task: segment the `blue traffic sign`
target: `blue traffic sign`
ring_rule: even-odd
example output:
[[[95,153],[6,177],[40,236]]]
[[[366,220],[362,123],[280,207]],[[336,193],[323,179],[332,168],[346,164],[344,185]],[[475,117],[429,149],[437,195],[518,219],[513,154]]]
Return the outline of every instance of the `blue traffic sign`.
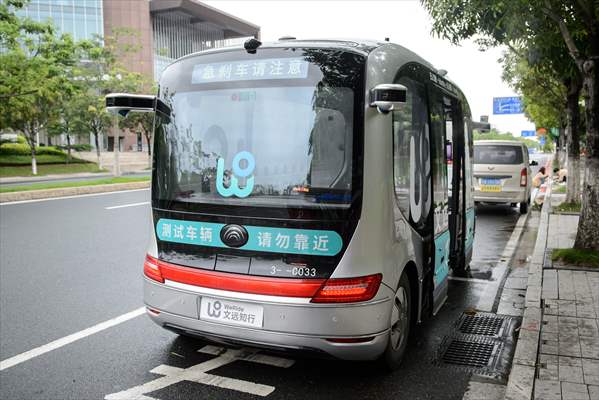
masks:
[[[522,105],[520,97],[493,97],[493,114],[519,114],[523,113]]]
[[[524,137],[534,137],[536,134],[534,130],[522,130],[521,132],[521,136]]]

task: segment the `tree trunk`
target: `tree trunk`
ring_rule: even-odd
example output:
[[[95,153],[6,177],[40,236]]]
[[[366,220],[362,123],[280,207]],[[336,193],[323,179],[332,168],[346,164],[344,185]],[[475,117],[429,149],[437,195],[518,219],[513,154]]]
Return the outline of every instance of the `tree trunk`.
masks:
[[[101,158],[101,154],[99,144],[99,135],[97,132],[93,132],[96,150],[98,162],[98,168],[101,169],[103,168]]]
[[[586,125],[586,144],[587,150],[581,213],[574,247],[578,249],[586,249],[599,251],[599,197],[599,82],[599,59],[596,55],[585,60],[583,64],[584,90]],[[599,39],[591,35],[590,40]]]
[[[559,168],[563,168],[565,165],[565,132],[565,128],[561,125],[559,129],[559,134],[557,143],[558,143],[557,149],[558,149],[557,153]]]
[[[152,165],[152,160],[151,141],[151,134],[148,134],[144,132],[144,134],[146,138],[148,149],[148,165],[151,169]]]
[[[36,143],[35,139],[33,139],[32,142],[31,150],[32,164],[32,173],[33,175],[37,175],[37,169],[36,150]],[[32,137],[35,138],[35,134]]]
[[[67,140],[67,152],[68,154],[67,159],[67,163],[69,163],[71,159],[71,147],[70,136],[67,132],[66,136]]]
[[[579,100],[582,83],[578,77],[572,79],[568,79],[567,86],[568,91],[566,105],[566,129],[568,166],[566,202],[580,202],[580,141],[579,137],[580,115]]]

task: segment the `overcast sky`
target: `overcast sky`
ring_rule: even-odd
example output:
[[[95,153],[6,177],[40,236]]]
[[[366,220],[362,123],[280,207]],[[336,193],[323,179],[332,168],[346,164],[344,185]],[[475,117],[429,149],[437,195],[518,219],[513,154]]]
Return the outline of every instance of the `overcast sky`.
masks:
[[[438,68],[447,70],[449,78],[460,87],[468,99],[474,119],[478,120],[481,115],[488,115],[492,126],[502,131],[510,131],[519,137],[521,130],[533,130],[535,126],[522,115],[492,115],[492,97],[515,96],[514,91],[501,81],[501,66],[497,61],[501,54],[500,48],[481,53],[475,44],[467,41],[458,47],[431,35],[431,20],[419,1],[398,0],[394,1],[261,1],[203,0],[204,3],[260,26],[263,41],[273,41],[283,36],[294,36],[299,39],[314,38],[361,38],[382,40],[387,37],[393,42],[401,45],[415,52]]]

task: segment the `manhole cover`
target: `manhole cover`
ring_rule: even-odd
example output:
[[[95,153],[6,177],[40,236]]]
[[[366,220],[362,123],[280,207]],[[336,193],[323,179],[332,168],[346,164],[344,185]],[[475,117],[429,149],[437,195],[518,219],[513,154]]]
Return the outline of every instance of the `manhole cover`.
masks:
[[[447,363],[465,366],[480,367],[484,367],[488,366],[490,362],[496,347],[493,343],[479,343],[460,340],[452,340],[443,356],[443,361]]]
[[[474,314],[463,314],[456,322],[452,330],[443,340],[437,352],[436,364],[450,366],[454,368],[458,368],[494,379],[503,381],[507,380],[515,343],[514,332],[520,320],[515,317],[499,315],[488,313],[476,313]]]
[[[465,314],[463,315],[459,324],[459,330],[461,333],[487,336],[499,337],[500,333],[505,321],[505,319],[496,315],[490,314],[478,313],[473,315]]]

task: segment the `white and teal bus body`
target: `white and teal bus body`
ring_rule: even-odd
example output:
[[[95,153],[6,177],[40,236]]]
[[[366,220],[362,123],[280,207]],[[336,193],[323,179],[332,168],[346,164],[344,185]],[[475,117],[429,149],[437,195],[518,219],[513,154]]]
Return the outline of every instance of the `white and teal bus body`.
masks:
[[[313,351],[348,360],[384,359],[391,368],[399,365],[411,326],[436,313],[447,299],[449,269],[464,270],[472,257],[475,218],[472,195],[472,120],[467,102],[461,91],[416,54],[393,43],[368,41],[286,40],[274,43],[201,52],[177,60],[163,72],[157,97],[145,96],[146,105],[136,104],[136,97],[117,93],[106,100],[109,108],[122,112],[156,110],[152,191],[153,232],[144,269],[144,298],[150,317],[161,326],[182,333],[216,341],[279,349]]]

